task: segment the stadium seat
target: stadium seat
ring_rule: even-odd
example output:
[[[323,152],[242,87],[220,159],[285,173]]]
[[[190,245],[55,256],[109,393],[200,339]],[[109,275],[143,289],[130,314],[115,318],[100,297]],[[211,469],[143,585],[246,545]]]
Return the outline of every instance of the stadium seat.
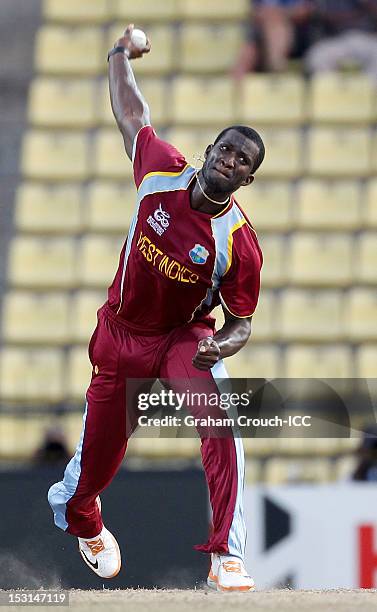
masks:
[[[88,143],[85,135],[80,133],[36,131],[28,131],[24,137],[22,150],[21,169],[24,177],[36,180],[54,180],[58,181],[85,180],[89,177],[89,154]]]
[[[97,132],[93,148],[93,157],[94,173],[97,178],[116,179],[132,179],[133,175],[132,166],[131,162],[127,156],[122,137],[118,130],[115,128],[113,129],[102,129]]]
[[[83,227],[82,192],[80,187],[76,185],[53,185],[38,183],[27,182],[21,184],[16,193],[15,214],[15,223],[18,230],[24,232],[75,234],[81,231]]]
[[[247,458],[246,464],[245,477],[245,482],[246,486],[252,485],[261,482],[261,464],[259,460]],[[245,444],[246,440],[247,439],[243,439],[244,447],[245,452],[246,456],[253,453],[252,448],[253,439],[247,440],[248,444]]]
[[[177,19],[179,16],[178,10],[179,8],[180,0],[163,0],[163,2],[157,2],[154,0],[139,0],[136,2],[131,2],[128,0],[113,0],[113,10],[115,17],[119,20],[126,20],[126,23],[133,22],[137,23],[162,22],[168,22]]]
[[[165,139],[176,147],[185,157],[188,163],[196,167],[201,168],[204,160],[204,153],[206,148],[209,144],[213,143],[221,128],[211,130],[205,129],[174,128],[167,131],[165,135]],[[201,161],[197,158],[200,157]]]
[[[92,368],[88,354],[88,348],[77,346],[70,349],[68,353],[65,385],[66,394],[68,398],[81,401],[84,406],[85,400],[85,393],[90,383]]]
[[[234,25],[195,24],[193,25],[183,25],[180,32],[180,54],[179,69],[184,72],[203,73],[210,74],[223,73],[229,70],[235,63],[242,41],[242,32],[241,28],[238,24]]]
[[[35,60],[34,64],[36,71],[43,74],[62,75],[74,75],[95,76],[106,70],[106,51],[102,30],[93,26],[71,27],[56,25],[45,25],[40,28],[36,35],[35,50]]]
[[[265,234],[263,235],[259,235],[259,239],[263,254],[264,261],[261,273],[262,283],[262,287],[274,287],[279,286],[285,283],[287,270],[286,261],[286,240],[282,235]]]
[[[301,176],[303,169],[303,157],[301,131],[297,129],[284,129],[276,128],[274,129],[264,129],[260,130],[267,152],[261,167],[258,171],[257,178],[295,178]]]
[[[370,227],[377,228],[377,179],[373,179],[368,182],[366,189],[365,207],[363,211],[363,219],[365,226]]]
[[[229,0],[216,0],[216,2],[204,2],[201,0],[181,0],[180,7],[180,15],[183,20],[196,20],[200,21],[204,20],[208,20],[216,22],[220,20],[226,20],[227,23],[231,20],[241,20],[248,17],[250,6],[248,0],[234,0],[230,3]]]
[[[309,88],[310,94],[310,113],[312,121],[316,122],[343,123],[368,123],[374,120],[375,104],[375,95],[374,86],[371,80],[366,75],[360,74],[347,75],[335,72],[328,72],[314,76],[311,80]]]
[[[151,114],[151,121],[154,126],[163,126],[170,120],[171,114],[171,98],[169,94],[168,82],[162,78],[157,79],[152,77],[142,77],[137,79],[138,86],[149,106]],[[111,108],[108,79],[101,80],[100,89],[100,106],[99,113],[101,123],[108,126],[115,126],[115,119]]]
[[[84,398],[78,398],[82,400],[82,413],[78,408],[78,411],[65,413],[62,417],[60,422],[66,436],[69,448],[72,450],[72,455],[79,441],[83,425],[83,415],[85,407]]]
[[[111,9],[111,4],[112,0],[80,0],[79,4],[76,0],[64,0],[64,3],[60,0],[43,0],[42,13],[45,20],[62,23],[74,23],[86,25],[89,23],[102,23],[107,21],[112,16]]]
[[[345,301],[346,311],[346,331],[348,338],[354,341],[368,341],[377,339],[377,290],[374,288],[369,289],[365,288],[355,288],[350,291]]]
[[[356,377],[367,378],[377,379],[377,344],[363,344],[358,347],[356,351],[355,359],[356,363]]]
[[[0,350],[0,395],[4,401],[16,400],[33,402],[38,401],[58,401],[62,399],[65,393],[63,382],[64,360],[62,351],[58,349],[31,349],[24,347],[5,347]]]
[[[36,288],[70,288],[76,284],[76,272],[77,266],[76,245],[73,238],[41,238],[20,236],[13,239],[10,246],[8,267],[10,284],[14,286]]]
[[[276,310],[274,296],[273,292],[268,290],[263,290],[260,295],[259,302],[252,321],[251,341],[264,341],[274,339],[276,331],[275,328],[275,316]]]
[[[332,181],[317,179],[305,179],[298,184],[297,191],[297,210],[295,218],[298,227],[312,229],[330,229],[335,230],[358,229],[360,225],[361,210],[361,190],[358,182],[346,180],[338,181]]]
[[[199,459],[200,455],[200,442],[198,438],[194,437],[187,438],[179,437],[165,437],[158,437],[161,435],[160,428],[155,428],[152,436],[146,437],[145,431],[141,432],[144,437],[138,437],[138,433],[140,429],[133,435],[129,443],[129,454],[127,451],[127,457],[142,457],[147,459],[158,458],[172,458],[174,457],[186,459]]]
[[[278,231],[276,230],[288,231],[291,229],[293,220],[292,216],[293,191],[291,185],[288,181],[260,181],[256,180],[251,187],[241,188],[236,192],[235,197],[257,231]]]
[[[110,286],[117,270],[119,262],[119,258],[125,237],[109,237],[94,235],[88,235],[82,239],[79,251],[77,267],[79,267],[80,282],[86,287],[101,288],[106,288]]]
[[[21,291],[9,291],[5,296],[3,304],[2,331],[2,337],[7,343],[60,344],[69,342],[68,331],[69,319],[68,300],[66,294],[53,292],[40,294]]]
[[[371,232],[366,232],[360,235],[358,239],[357,251],[357,265],[356,272],[358,280],[359,280],[365,283],[370,283],[376,286],[377,280],[377,232]]]
[[[311,233],[300,233],[292,235],[290,241],[287,269],[288,280],[294,284],[312,286],[344,286],[349,284],[352,280],[353,252],[353,242],[351,237],[346,234],[325,233],[321,234]]]
[[[39,127],[90,128],[98,122],[95,83],[90,79],[62,79],[39,77],[32,81],[29,92],[28,109],[28,118],[31,125]]]
[[[86,211],[86,221],[88,229],[93,232],[122,232],[126,235],[130,226],[136,207],[137,194],[136,189],[133,183],[127,183],[129,184],[100,181],[95,181],[90,184],[87,194]]]
[[[53,421],[52,415],[39,415],[28,414],[25,418],[25,414],[0,414],[0,437],[1,441],[0,454],[1,458],[7,460],[27,460],[29,464],[33,459],[35,452],[39,447],[42,442],[44,432]]]
[[[328,438],[291,437],[280,437],[274,440],[274,445],[273,452],[276,454],[281,454],[288,457],[293,456],[299,456],[299,460],[303,457],[311,456],[316,457],[323,456],[328,458],[337,454],[340,449],[340,439]],[[289,430],[285,429],[285,430],[289,436]]]
[[[82,290],[74,294],[71,302],[69,319],[70,323],[70,337],[73,342],[78,343],[83,343],[88,344],[97,323],[97,310],[103,305],[107,298],[106,291],[101,292],[97,291],[90,291]]]
[[[330,462],[326,458],[314,459],[301,459],[298,461],[295,459],[280,458],[271,458],[267,460],[264,472],[264,480],[267,485],[276,485],[286,483],[309,482],[329,482],[332,478],[332,472]]]
[[[175,78],[172,84],[172,113],[171,118],[173,123],[177,123],[181,125],[203,125],[224,123],[224,125],[234,124],[234,110],[233,87],[231,82],[222,78],[207,78],[183,76]]]
[[[177,56],[176,33],[174,27],[167,25],[152,25],[145,28],[146,33],[150,40],[154,51],[145,56],[140,60],[133,62],[132,66],[137,80],[139,76],[150,75],[154,77],[164,74],[169,74],[176,68]],[[111,27],[107,38],[108,48],[112,48],[116,40],[121,37],[125,27],[125,23],[121,22]],[[129,8],[130,2],[126,2]],[[160,7],[161,3],[155,5]],[[127,19],[131,19],[128,15]]]
[[[351,378],[354,374],[352,364],[352,356],[350,347],[341,345],[319,346],[310,346],[292,345],[287,347],[285,355],[285,373],[288,378]]]
[[[276,345],[264,344],[255,344],[251,341],[237,354],[226,359],[225,364],[227,371],[231,377],[240,378],[275,378],[283,376],[283,372],[281,354],[279,349]]]
[[[342,302],[342,295],[336,290],[307,291],[298,289],[288,289],[283,292],[280,298],[280,314],[276,323],[278,332],[282,340],[325,342],[342,339],[344,332]]]
[[[305,118],[305,82],[299,75],[289,74],[276,75],[256,74],[250,74],[243,79],[240,92],[240,116],[241,122],[256,124],[254,123],[271,124],[296,125],[302,123]]]
[[[371,138],[368,130],[358,129],[353,129],[325,128],[319,127],[310,129],[308,137],[307,166],[309,174],[326,177],[337,177],[344,176],[348,178],[354,176],[355,178],[368,176],[371,170]]]

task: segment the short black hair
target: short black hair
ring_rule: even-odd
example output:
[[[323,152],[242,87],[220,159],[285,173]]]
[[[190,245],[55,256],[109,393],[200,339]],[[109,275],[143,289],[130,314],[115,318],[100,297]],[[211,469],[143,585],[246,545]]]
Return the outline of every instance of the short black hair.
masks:
[[[252,170],[253,174],[259,167],[263,161],[265,154],[265,147],[262,139],[258,132],[252,128],[248,126],[240,125],[234,125],[228,127],[221,131],[214,141],[214,145],[230,130],[235,130],[239,132],[249,139],[254,142],[258,149],[258,155],[253,166]]]

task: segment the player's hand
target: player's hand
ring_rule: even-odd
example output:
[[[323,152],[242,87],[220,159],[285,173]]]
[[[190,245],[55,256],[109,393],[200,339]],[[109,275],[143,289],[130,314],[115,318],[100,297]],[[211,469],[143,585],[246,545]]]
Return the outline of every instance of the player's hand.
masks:
[[[149,53],[151,48],[151,44],[149,39],[147,37],[147,44],[144,49],[140,49],[131,42],[131,38],[132,32],[134,28],[134,24],[129,24],[125,30],[123,36],[115,42],[114,47],[121,46],[125,47],[129,53],[129,59],[134,59],[142,57],[144,53]]]
[[[207,370],[211,368],[219,361],[220,357],[220,349],[216,341],[212,337],[208,337],[203,339],[199,341],[197,351],[195,355],[192,360],[193,365],[200,370]]]

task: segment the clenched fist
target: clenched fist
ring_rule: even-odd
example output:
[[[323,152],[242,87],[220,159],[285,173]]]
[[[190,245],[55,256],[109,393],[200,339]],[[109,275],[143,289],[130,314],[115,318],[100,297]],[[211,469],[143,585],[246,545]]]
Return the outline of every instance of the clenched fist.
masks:
[[[211,368],[219,361],[220,357],[220,349],[216,341],[212,337],[208,337],[199,341],[197,351],[195,355],[192,360],[193,365],[200,370],[207,370]]]
[[[147,42],[146,46],[142,49],[139,48],[133,44],[131,39],[132,33],[134,29],[134,24],[129,24],[125,30],[123,36],[117,40],[114,46],[115,47],[121,46],[126,48],[128,51],[128,59],[134,59],[139,58],[143,56],[143,54],[150,52],[151,46],[149,39],[147,37]]]

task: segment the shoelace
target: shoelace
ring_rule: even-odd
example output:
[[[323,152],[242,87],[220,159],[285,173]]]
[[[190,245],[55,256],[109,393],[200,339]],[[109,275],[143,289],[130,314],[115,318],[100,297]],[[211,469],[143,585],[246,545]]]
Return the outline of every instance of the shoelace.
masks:
[[[237,573],[241,574],[242,572],[241,568],[241,564],[240,562],[232,561],[227,561],[222,564],[226,572],[230,572]]]
[[[102,551],[105,547],[101,538],[99,538],[99,539],[91,541],[86,542],[86,543],[90,549],[93,556],[95,556]]]

